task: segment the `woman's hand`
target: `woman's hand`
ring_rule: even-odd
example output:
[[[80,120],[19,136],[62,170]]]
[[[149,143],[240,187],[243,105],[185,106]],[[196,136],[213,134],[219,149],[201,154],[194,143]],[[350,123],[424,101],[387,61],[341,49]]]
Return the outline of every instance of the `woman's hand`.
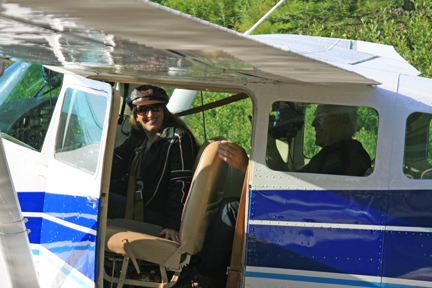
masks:
[[[179,234],[179,232],[173,229],[166,228],[162,230],[161,233],[158,234],[158,236],[163,237],[166,239],[174,241],[180,243]]]
[[[222,140],[218,147],[218,149],[219,157],[223,160],[227,162],[230,166],[243,172],[246,172],[247,165],[249,160],[245,150],[233,142],[225,140]]]

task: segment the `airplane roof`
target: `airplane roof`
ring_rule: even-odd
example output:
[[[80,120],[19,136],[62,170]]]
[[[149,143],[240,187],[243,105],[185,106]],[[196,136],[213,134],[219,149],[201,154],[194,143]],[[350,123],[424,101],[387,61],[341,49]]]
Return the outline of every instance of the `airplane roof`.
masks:
[[[413,75],[417,76],[421,73],[410,64],[401,56],[397,53],[393,46],[362,41],[301,35],[277,34],[269,35],[250,35],[251,38],[284,50],[290,51],[321,61],[355,72],[357,67],[395,73]]]
[[[323,38],[310,38],[293,35],[276,35],[244,36],[236,32],[210,23],[148,1],[122,0],[79,0],[69,1],[47,0],[34,1],[30,0],[8,0],[0,6],[0,45],[3,50],[3,58],[19,61],[36,62],[47,65],[62,66],[70,71],[96,79],[106,77],[125,79],[129,78],[140,79],[166,79],[176,81],[205,80],[243,83],[276,81],[297,83],[302,82],[322,84],[336,84],[353,83],[371,85],[380,83],[373,73],[358,72],[355,68],[361,66],[368,68],[377,69],[372,61],[349,62],[353,59],[360,60],[364,57],[373,58],[375,62],[388,58],[366,52],[342,47],[354,43],[359,47],[358,41],[347,44],[346,40]],[[403,74],[415,73],[413,67],[394,56],[391,60]],[[322,48],[330,47],[334,49],[318,50],[311,54],[305,47],[317,47],[318,42]],[[344,58],[338,56],[342,48],[344,52]],[[304,38],[302,50],[299,40]]]

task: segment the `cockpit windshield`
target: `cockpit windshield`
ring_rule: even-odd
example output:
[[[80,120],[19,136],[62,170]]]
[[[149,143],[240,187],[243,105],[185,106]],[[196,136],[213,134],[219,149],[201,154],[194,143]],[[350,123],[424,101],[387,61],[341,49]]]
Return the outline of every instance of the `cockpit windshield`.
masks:
[[[63,75],[50,70],[40,65],[20,62],[15,62],[6,69],[4,74],[0,79],[0,113],[2,116],[0,119],[0,129],[2,137],[13,142],[37,151],[41,150],[57,99],[59,95],[63,79]]]

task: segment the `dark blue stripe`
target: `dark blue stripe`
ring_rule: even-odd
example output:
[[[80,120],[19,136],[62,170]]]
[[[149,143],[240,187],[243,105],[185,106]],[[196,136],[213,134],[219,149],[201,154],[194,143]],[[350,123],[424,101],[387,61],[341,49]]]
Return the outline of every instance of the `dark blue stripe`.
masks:
[[[95,251],[96,241],[96,236],[75,230],[45,219],[42,219],[41,245],[56,255],[65,262],[79,271],[90,279],[94,281],[95,271],[95,259],[96,255]]]
[[[280,227],[248,225],[247,256],[246,261],[248,265],[257,266],[355,274],[427,281],[432,282],[432,233],[390,231],[385,233],[380,231],[347,229]],[[432,227],[432,190],[399,190],[397,191],[251,191],[249,220],[265,220],[322,223],[400,226],[405,227]]]
[[[384,257],[383,276],[397,278],[432,282],[432,233],[395,231],[387,231],[385,237],[385,246]],[[421,227],[432,228],[432,191],[428,190],[402,190],[398,191],[389,191],[388,196],[388,212],[386,224],[390,226]]]
[[[30,229],[31,231],[28,235],[30,243],[35,244],[40,244],[41,235],[42,219],[43,218],[37,217],[26,217],[28,220],[29,221],[25,224],[27,229]]]
[[[400,278],[405,279],[425,281],[432,281],[432,233],[410,232],[401,232],[387,231],[385,239],[384,265],[383,276],[385,277]]]
[[[71,266],[93,281],[95,276],[95,256],[96,236],[75,230],[45,219],[38,217],[26,217],[30,220],[25,226],[32,231],[29,235],[30,243],[36,244],[40,244]],[[86,197],[74,196],[40,192],[19,192],[18,196],[23,212],[33,212],[44,213],[65,221],[95,230],[97,229],[97,219],[99,202],[97,198],[95,203],[88,201]]]
[[[89,201],[87,197],[38,192],[19,192],[18,196],[20,203],[23,212],[42,212],[55,217],[78,225],[96,230],[98,211],[99,199],[97,199],[95,203]]]
[[[314,190],[310,191],[300,190],[257,190],[251,192],[250,205],[251,209],[250,220],[272,220],[302,222],[313,222],[370,225],[383,225],[385,221],[387,226],[422,227],[432,227],[432,190],[403,190],[381,191],[338,191]]]
[[[17,193],[20,204],[23,213],[24,212],[43,212],[43,208],[45,192],[19,192]]]
[[[251,191],[250,216],[250,220],[268,220],[302,222],[334,223],[349,224],[378,225],[384,225],[385,220],[386,200],[386,193],[381,191],[320,191],[290,190],[286,191],[280,190],[270,190],[258,191]]]
[[[48,214],[63,220],[82,226],[94,229],[96,229],[98,210],[98,206],[99,200],[97,199],[96,203],[93,203],[88,200],[87,197],[58,194],[46,193],[45,198],[44,209],[44,213]]]
[[[399,191],[389,191],[388,204],[387,226],[392,226],[426,227],[432,227],[432,190],[401,190]]]
[[[246,262],[248,266],[266,267],[337,273],[342,273],[373,276],[381,276],[384,231],[324,228],[308,228],[277,226],[251,225],[247,239]]]
[[[246,277],[265,278],[267,279],[286,280],[303,282],[329,284],[349,286],[362,287],[380,287],[380,282],[376,283],[356,280],[340,279],[319,277],[307,276],[294,275],[290,275],[270,273],[254,272],[246,271],[245,275]]]

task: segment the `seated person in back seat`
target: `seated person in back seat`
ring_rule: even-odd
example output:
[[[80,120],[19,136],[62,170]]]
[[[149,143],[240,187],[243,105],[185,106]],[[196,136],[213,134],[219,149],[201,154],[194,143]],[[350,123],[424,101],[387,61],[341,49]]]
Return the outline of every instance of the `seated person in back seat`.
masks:
[[[108,210],[108,218],[124,218],[142,221],[164,227],[159,236],[179,242],[178,234],[183,207],[188,194],[192,178],[192,169],[197,151],[197,142],[188,127],[178,118],[169,112],[166,107],[168,96],[164,89],[154,86],[142,85],[132,92],[127,101],[133,112],[131,120],[133,129],[130,136],[118,147],[114,150]]]
[[[356,129],[357,113],[355,107],[328,105],[319,105],[315,113],[315,118],[312,124],[316,132],[316,145],[324,148],[311,159],[309,163],[296,172],[359,176],[363,176],[372,163],[368,153],[364,149],[361,143],[352,139]],[[226,279],[226,269],[230,263],[232,245],[239,204],[239,198],[227,198],[222,203],[210,227],[197,263],[192,269],[192,275],[193,281],[198,282],[200,288],[219,287],[225,287]],[[244,149],[229,141],[223,141],[219,146],[219,153],[221,158],[234,168],[245,172],[248,164],[248,158]]]

